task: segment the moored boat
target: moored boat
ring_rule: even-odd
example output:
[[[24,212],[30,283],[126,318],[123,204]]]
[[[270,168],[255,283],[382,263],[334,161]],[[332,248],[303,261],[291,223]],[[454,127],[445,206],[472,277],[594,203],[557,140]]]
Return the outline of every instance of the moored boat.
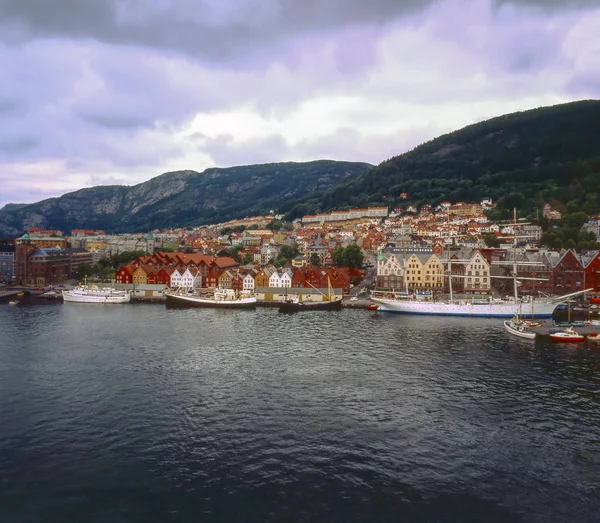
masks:
[[[110,304],[120,304],[129,303],[131,296],[127,291],[118,290],[112,287],[106,287],[100,288],[95,285],[89,286],[86,284],[70,290],[63,290],[62,295],[64,302],[81,303]]]
[[[328,294],[322,293],[322,301],[300,301],[298,295],[287,298],[279,304],[279,312],[319,311],[328,310],[341,310],[342,306],[342,296],[335,296],[329,278],[328,280]]]
[[[550,334],[550,337],[553,342],[570,343],[578,343],[584,341],[584,336],[580,334],[571,327],[566,327],[563,331],[557,332]]]
[[[422,299],[417,296],[387,298],[373,296],[372,301],[379,303],[379,311],[411,314],[459,316],[491,318],[511,318],[518,314],[520,318],[551,318],[557,305],[570,297],[584,293],[580,292],[562,296],[532,300],[526,299],[504,299],[490,298],[486,300],[460,300],[454,299],[448,300]]]
[[[587,340],[593,342],[600,342],[600,333],[593,332],[587,334]]]
[[[342,306],[342,297],[337,297],[330,300],[318,301],[313,302],[309,301],[301,302],[295,297],[286,300],[279,305],[279,312],[295,312],[311,310],[311,311],[332,310],[341,310]]]
[[[186,307],[217,308],[252,309],[256,307],[257,298],[247,293],[236,294],[232,289],[216,289],[212,296],[202,296],[181,292],[171,292],[166,294],[166,305],[169,307]]]
[[[505,330],[511,334],[522,338],[531,339],[536,339],[536,333],[530,330],[526,323],[522,321],[515,317],[515,318],[503,322]]]

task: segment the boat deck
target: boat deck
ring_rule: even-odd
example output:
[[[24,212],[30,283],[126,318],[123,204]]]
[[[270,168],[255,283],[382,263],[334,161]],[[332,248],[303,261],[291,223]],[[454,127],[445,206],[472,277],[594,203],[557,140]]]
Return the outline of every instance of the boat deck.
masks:
[[[565,327],[560,327],[558,322],[554,323],[550,320],[547,320],[542,326],[538,327],[532,327],[531,331],[535,332],[538,336],[548,336],[556,329],[560,330],[564,330]],[[588,325],[584,326],[574,326],[573,328],[580,334],[586,335],[592,333],[600,333],[600,325]]]

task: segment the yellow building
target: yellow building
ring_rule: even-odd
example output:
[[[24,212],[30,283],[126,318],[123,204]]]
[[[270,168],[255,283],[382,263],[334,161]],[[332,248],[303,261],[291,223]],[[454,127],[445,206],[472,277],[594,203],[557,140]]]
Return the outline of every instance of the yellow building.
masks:
[[[132,276],[134,285],[135,284],[146,284],[147,282],[147,273],[143,266],[139,266],[133,273]]]
[[[407,259],[405,273],[409,290],[432,290],[436,289],[440,290],[443,286],[444,270],[443,264],[436,254],[420,253],[418,254],[414,253]]]
[[[90,241],[86,242],[86,248],[91,251],[94,250],[99,251],[103,251],[108,246],[107,242],[103,241],[95,240],[97,241]]]
[[[49,248],[60,247],[61,249],[65,249],[67,245],[66,239],[61,237],[37,237],[33,236],[31,239],[31,244],[38,248]]]

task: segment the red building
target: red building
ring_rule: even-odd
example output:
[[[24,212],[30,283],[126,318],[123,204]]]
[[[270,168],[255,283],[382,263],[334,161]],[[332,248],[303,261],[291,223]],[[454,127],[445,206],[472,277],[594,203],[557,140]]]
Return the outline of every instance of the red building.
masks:
[[[596,293],[600,293],[600,252],[597,252],[591,260],[588,260],[585,269],[585,277],[584,288],[593,288],[592,292]]]
[[[585,271],[579,259],[572,250],[567,250],[554,267],[552,273],[552,293],[559,295],[572,293],[584,290],[583,283],[584,285]]]
[[[133,272],[136,267],[129,265],[120,267],[115,274],[115,282],[119,284],[133,284]]]

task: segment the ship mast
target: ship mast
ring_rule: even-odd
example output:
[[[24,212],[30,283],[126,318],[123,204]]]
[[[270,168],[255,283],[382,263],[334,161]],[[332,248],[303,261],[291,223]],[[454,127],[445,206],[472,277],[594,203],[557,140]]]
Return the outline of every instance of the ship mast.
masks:
[[[404,275],[405,289],[407,296],[409,292],[408,283],[407,266],[406,249],[404,235],[404,216],[402,216],[401,238],[402,238],[403,257],[404,261]]]
[[[450,244],[448,244],[448,249],[447,253],[448,259],[448,272],[449,290],[449,294],[450,302],[454,301],[453,300],[452,276],[452,266],[450,248]],[[451,230],[449,229],[450,221],[450,209],[447,209],[447,218],[448,230]]]
[[[517,262],[516,258],[517,236],[517,226],[516,207],[513,210],[514,219],[513,232],[513,279],[514,295],[515,303],[519,302],[518,301],[518,295],[517,272]]]

